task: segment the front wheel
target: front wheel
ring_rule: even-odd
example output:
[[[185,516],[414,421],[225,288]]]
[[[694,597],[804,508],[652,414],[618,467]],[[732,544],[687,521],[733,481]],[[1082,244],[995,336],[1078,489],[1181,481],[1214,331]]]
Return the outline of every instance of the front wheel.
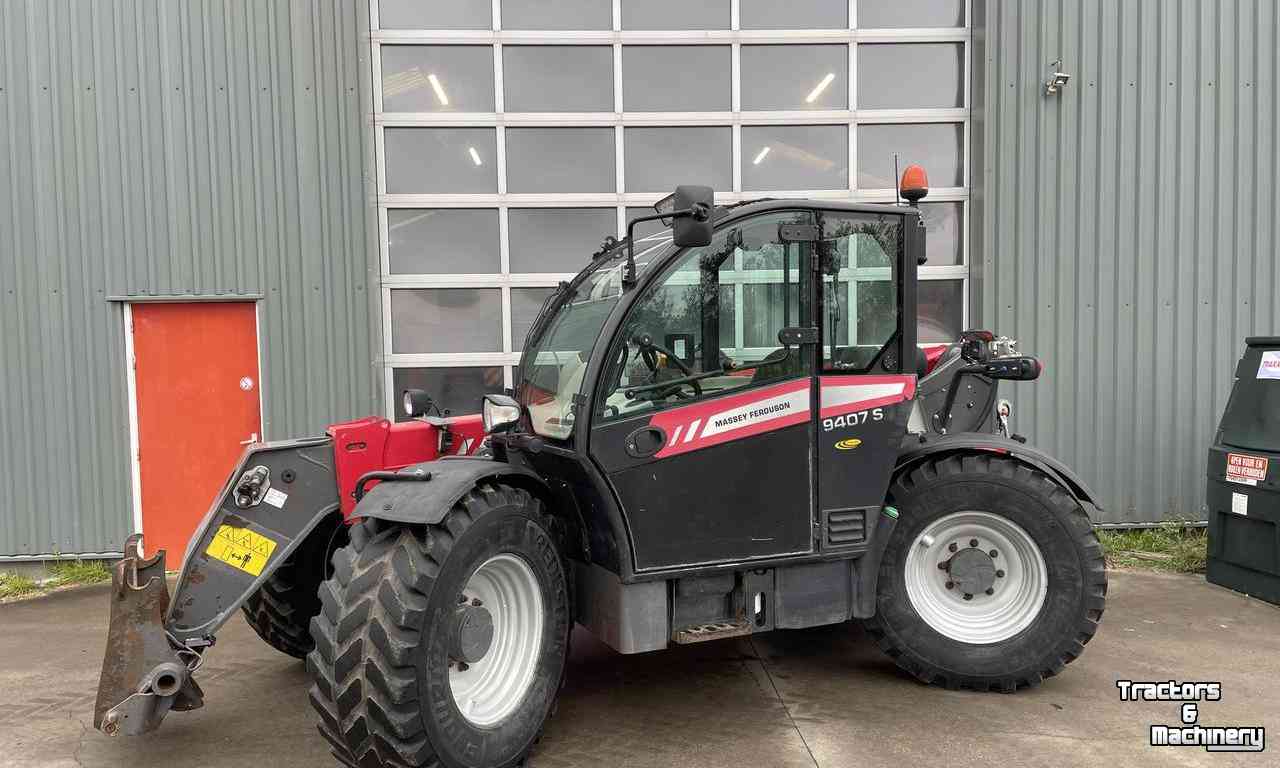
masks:
[[[540,502],[523,490],[497,484],[476,488],[454,506],[439,525],[410,526],[367,519],[352,528],[350,545],[335,554],[333,576],[320,587],[322,610],[311,624],[316,648],[307,658],[313,681],[310,698],[320,717],[320,733],[331,743],[335,757],[349,766],[514,766],[528,755],[549,714],[563,680],[570,624],[565,564],[544,523]]]
[[[1009,691],[1038,684],[1078,657],[1095,633],[1104,608],[1107,583],[1101,546],[1081,505],[1048,476],[1016,461],[999,456],[953,455],[927,461],[894,479],[889,495],[901,514],[879,567],[876,616],[865,623],[870,633],[898,665],[921,680],[954,688]]]

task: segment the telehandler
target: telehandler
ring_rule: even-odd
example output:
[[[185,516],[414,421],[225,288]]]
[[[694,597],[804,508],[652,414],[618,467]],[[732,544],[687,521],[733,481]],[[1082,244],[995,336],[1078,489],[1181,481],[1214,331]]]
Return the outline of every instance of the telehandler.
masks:
[[[632,220],[628,238],[611,239],[548,298],[524,342],[515,388],[484,397],[480,415],[445,417],[424,391],[406,390],[399,424],[377,417],[333,425],[324,436],[250,445],[188,545],[173,595],[167,590],[164,551],[147,558],[136,535],[114,570],[109,635],[94,719],[110,735],[152,731],[170,709],[189,710],[203,703],[195,676],[219,629],[239,609],[262,638],[282,652],[306,659],[320,732],[346,766],[515,766],[533,749],[564,680],[570,631],[576,622],[620,653],[858,620],[898,666],[925,683],[1006,692],[1037,685],[1083,652],[1101,620],[1107,587],[1103,555],[1086,507],[1097,507],[1096,497],[1070,468],[1010,432],[1011,405],[996,396],[999,381],[1037,379],[1037,359],[1016,353],[1016,342],[985,331],[967,331],[953,344],[922,346],[917,343],[918,265],[925,261],[924,171],[913,165],[902,176],[903,206],[795,199],[716,205],[711,188],[681,185],[652,214]],[[668,228],[639,242],[632,234],[635,223],[660,219]]]

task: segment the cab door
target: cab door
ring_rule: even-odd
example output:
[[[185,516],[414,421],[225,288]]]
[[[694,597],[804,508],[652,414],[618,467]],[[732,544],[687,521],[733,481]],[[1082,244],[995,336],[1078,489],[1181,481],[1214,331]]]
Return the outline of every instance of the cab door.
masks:
[[[819,406],[814,415],[816,440],[819,547],[825,551],[857,550],[866,546],[884,500],[893,468],[901,449],[916,387],[914,318],[915,238],[922,236],[912,219],[896,213],[840,211],[820,211],[816,214],[820,239],[817,249],[818,326],[822,340],[818,394]]]
[[[784,348],[777,338],[782,328],[814,325],[812,243],[791,241],[788,227],[812,225],[812,214],[804,210],[763,213],[722,228],[707,247],[687,249],[637,298],[611,344],[595,400],[589,450],[619,498],[634,545],[637,572],[811,552],[813,548],[813,486],[816,367],[813,345]]]

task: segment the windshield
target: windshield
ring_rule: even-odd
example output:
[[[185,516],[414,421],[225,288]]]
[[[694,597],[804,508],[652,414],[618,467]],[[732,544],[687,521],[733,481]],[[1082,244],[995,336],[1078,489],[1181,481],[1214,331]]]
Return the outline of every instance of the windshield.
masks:
[[[581,391],[588,360],[606,321],[623,293],[622,276],[626,258],[626,248],[622,247],[592,265],[550,298],[531,327],[518,373],[517,398],[530,418],[533,431],[542,436],[566,440],[571,434],[574,421],[573,397]],[[637,242],[636,251],[637,272],[642,271],[650,261],[665,252],[670,242],[669,232]]]

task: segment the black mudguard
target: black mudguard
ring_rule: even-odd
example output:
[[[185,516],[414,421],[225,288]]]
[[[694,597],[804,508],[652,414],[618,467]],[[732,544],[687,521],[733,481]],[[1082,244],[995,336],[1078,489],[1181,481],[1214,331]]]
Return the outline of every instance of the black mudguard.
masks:
[[[545,498],[550,495],[545,482],[530,469],[489,458],[469,457],[446,457],[408,467],[395,474],[404,475],[404,481],[381,479],[364,494],[352,514],[353,519],[372,518],[409,524],[439,524],[452,507],[479,483],[499,480],[528,489]]]
[[[1099,502],[1097,496],[1073,470],[1061,461],[1034,447],[1002,436],[976,433],[959,433],[931,439],[902,453],[895,467],[895,474],[913,466],[926,458],[944,453],[991,452],[1009,456],[1045,473],[1070,493],[1077,502],[1086,502],[1100,512],[1104,509]]]

